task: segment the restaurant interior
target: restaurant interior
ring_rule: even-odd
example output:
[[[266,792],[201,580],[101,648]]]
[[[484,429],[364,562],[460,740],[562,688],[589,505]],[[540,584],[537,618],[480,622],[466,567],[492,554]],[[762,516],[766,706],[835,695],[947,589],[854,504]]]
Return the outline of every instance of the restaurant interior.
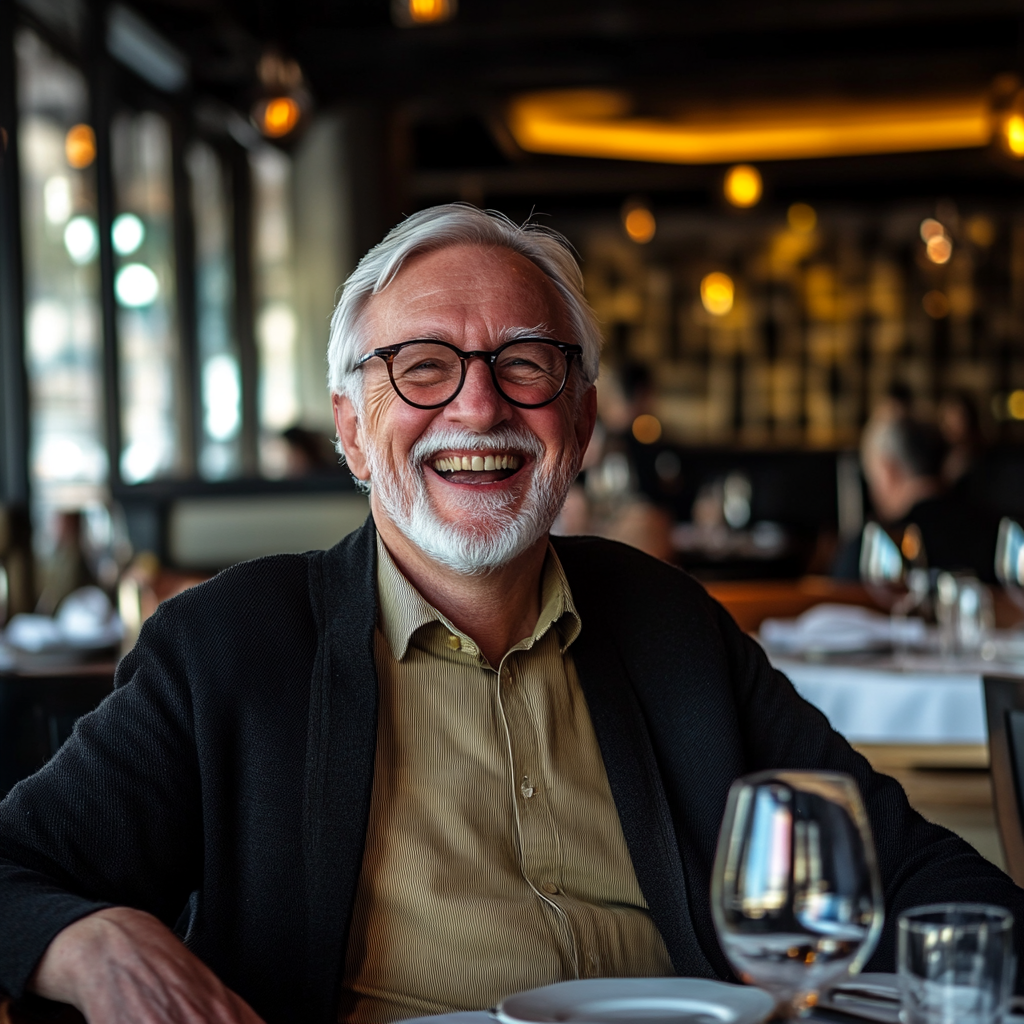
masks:
[[[1024,740],[1024,13],[1016,0],[723,1],[712,5],[653,0],[14,0],[0,4],[0,794],[51,758],[81,716],[110,692],[115,664],[159,603],[244,558],[332,545],[364,520],[369,506],[336,454],[325,367],[328,324],[340,288],[360,257],[405,215],[438,203],[463,202],[552,226],[573,242],[604,335],[597,432],[555,530],[609,536],[691,571],[768,650],[772,660],[878,768],[897,777],[924,816],[950,827],[1024,885],[1024,835],[1015,742]],[[872,436],[908,419],[940,462],[927,471],[957,553],[944,557],[925,524],[886,511],[867,469]]]

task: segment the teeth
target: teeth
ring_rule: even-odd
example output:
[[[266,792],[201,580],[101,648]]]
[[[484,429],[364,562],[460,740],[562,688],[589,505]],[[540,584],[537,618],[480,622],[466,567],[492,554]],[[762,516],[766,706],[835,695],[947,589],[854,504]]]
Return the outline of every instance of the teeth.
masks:
[[[471,471],[475,472],[501,470],[518,470],[520,463],[519,457],[512,455],[493,455],[481,456],[455,456],[437,459],[432,464],[434,469],[440,472],[448,472]]]

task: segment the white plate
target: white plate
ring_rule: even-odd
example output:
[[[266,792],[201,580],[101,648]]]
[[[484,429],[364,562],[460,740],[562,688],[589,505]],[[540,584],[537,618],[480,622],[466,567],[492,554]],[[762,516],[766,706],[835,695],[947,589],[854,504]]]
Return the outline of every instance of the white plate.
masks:
[[[774,999],[761,989],[701,979],[683,978],[612,978],[563,982],[511,996],[502,1001],[495,1010],[496,1017],[505,1024],[601,1024],[679,1022],[690,1024],[761,1024],[774,1009]]]

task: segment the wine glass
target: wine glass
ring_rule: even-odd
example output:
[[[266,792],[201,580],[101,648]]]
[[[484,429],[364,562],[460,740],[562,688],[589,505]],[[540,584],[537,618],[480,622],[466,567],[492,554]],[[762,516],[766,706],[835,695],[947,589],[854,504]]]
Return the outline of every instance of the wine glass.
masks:
[[[1000,521],[995,560],[995,574],[1007,594],[1018,608],[1024,611],[1024,528],[1014,520],[1005,517]]]
[[[884,918],[882,891],[868,820],[855,781],[846,774],[791,770],[766,771],[740,778],[731,786],[717,850],[712,883],[712,910],[719,941],[731,965],[745,982],[760,986],[777,998],[777,1015],[793,1018],[816,1003],[819,992],[862,968],[877,944]]]
[[[890,612],[892,644],[898,655],[918,636],[907,621],[908,615],[927,601],[931,588],[931,579],[920,529],[913,523],[906,525],[899,545],[878,523],[870,522],[865,525],[862,535],[859,568],[861,580],[875,601]]]

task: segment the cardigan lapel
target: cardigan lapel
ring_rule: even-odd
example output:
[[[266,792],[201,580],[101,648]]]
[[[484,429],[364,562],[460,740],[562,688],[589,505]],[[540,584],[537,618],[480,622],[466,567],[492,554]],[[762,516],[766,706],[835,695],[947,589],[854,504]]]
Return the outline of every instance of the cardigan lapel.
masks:
[[[656,925],[665,942],[676,971],[680,976],[718,977],[697,939],[690,914],[687,882],[680,849],[647,727],[624,662],[613,638],[618,635],[613,623],[605,621],[601,609],[603,588],[584,578],[569,549],[555,543],[581,616],[582,630],[572,648],[574,663],[585,696],[636,875]]]
[[[303,845],[309,927],[307,957],[307,988],[316,1021],[335,1021],[352,911],[361,868],[372,792],[376,741],[378,690],[373,654],[373,636],[376,618],[376,532],[371,518],[332,549],[312,557],[309,590],[320,639],[311,686],[307,745],[305,801],[303,811]]]

